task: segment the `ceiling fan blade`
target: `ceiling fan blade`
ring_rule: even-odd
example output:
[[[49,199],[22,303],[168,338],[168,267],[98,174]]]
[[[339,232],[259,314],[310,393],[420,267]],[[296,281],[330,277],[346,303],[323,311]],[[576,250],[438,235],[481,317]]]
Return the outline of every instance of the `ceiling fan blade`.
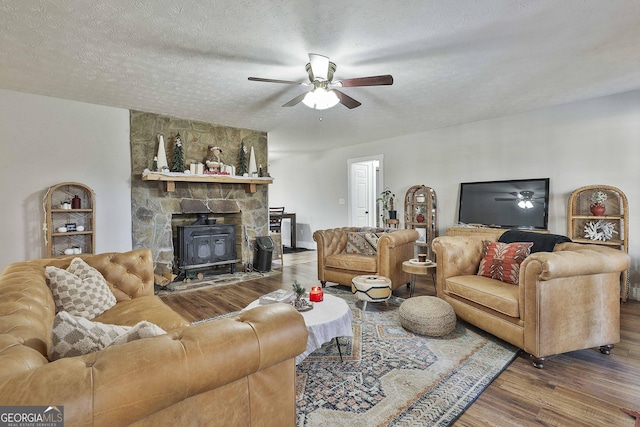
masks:
[[[511,198],[497,198],[497,197],[493,199],[496,201],[516,201],[519,199]]]
[[[308,92],[304,92],[291,100],[288,102],[282,105],[282,107],[291,107],[296,105],[304,99]]]
[[[248,80],[253,81],[261,82],[278,83],[284,84],[299,85],[307,85],[307,83],[284,80],[270,79],[255,77],[248,77]]]
[[[368,86],[389,85],[393,85],[393,77],[390,75],[382,75],[378,76],[364,77],[358,78],[346,79],[339,81],[342,87],[349,87]]]
[[[316,54],[309,53],[310,64],[313,76],[312,80],[319,79],[324,81],[328,80],[329,64],[329,58],[325,56]]]
[[[361,103],[340,91],[333,89],[332,91],[337,95],[341,103],[348,108],[351,109],[355,108],[361,105]]]

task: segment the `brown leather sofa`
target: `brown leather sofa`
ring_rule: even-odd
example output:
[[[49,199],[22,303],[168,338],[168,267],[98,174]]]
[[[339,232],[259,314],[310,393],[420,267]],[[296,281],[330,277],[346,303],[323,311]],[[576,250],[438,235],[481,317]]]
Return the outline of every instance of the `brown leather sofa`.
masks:
[[[64,406],[64,426],[147,426],[170,425],[268,426],[295,425],[295,357],[306,349],[307,331],[303,319],[296,310],[286,304],[275,304],[250,310],[235,316],[192,325],[153,295],[153,263],[149,250],[135,250],[130,252],[84,256],[85,261],[104,275],[118,301],[115,306],[94,320],[123,325],[133,325],[142,320],[148,320],[166,330],[167,334],[113,346],[84,356],[69,357],[49,362],[47,357],[55,308],[52,294],[47,285],[44,272],[47,264],[66,269],[72,259],[44,259],[10,264],[0,276],[0,405],[27,405]]]
[[[346,253],[347,239],[347,232],[359,230],[356,226],[314,231],[313,238],[317,243],[318,279],[324,286],[327,281],[351,287],[351,280],[357,275],[376,274],[387,277],[392,281],[392,290],[409,282],[409,275],[402,271],[402,263],[414,257],[414,244],[418,237],[417,231],[410,229],[400,229],[383,235],[379,238],[376,255],[369,255]]]
[[[621,273],[629,268],[630,258],[626,253],[612,248],[588,244],[566,243],[557,244],[552,252],[537,252],[530,255],[521,263],[518,286],[477,275],[483,250],[482,237],[447,236],[434,239],[432,246],[437,258],[436,280],[438,296],[451,304],[458,317],[522,349],[531,355],[534,366],[542,368],[547,357],[571,351],[600,346],[601,352],[608,354],[613,345],[620,340],[620,311],[619,290]]]

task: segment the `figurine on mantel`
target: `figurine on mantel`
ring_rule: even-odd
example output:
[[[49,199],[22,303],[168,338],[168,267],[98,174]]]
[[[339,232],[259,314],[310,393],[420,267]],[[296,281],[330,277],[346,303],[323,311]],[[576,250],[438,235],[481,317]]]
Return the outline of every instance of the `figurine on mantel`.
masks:
[[[208,156],[203,160],[210,172],[215,170],[222,171],[222,166],[223,164],[221,156],[222,152],[221,148],[217,146],[209,145],[208,150]]]

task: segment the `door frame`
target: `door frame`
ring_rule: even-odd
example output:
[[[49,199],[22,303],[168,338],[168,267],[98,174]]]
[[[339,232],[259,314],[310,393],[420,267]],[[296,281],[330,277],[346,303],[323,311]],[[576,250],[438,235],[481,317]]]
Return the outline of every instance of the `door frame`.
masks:
[[[349,226],[353,226],[352,219],[353,204],[354,202],[352,195],[355,190],[353,187],[354,185],[351,178],[352,174],[352,168],[354,164],[365,163],[376,161],[378,161],[378,174],[373,173],[370,178],[370,183],[372,202],[372,209],[373,207],[371,218],[373,218],[373,226],[376,226],[377,222],[377,212],[376,208],[377,204],[376,200],[378,197],[378,188],[384,188],[383,173],[383,165],[384,155],[382,154],[375,155],[350,159],[347,160],[347,171],[348,183],[347,206],[348,210],[347,213]]]

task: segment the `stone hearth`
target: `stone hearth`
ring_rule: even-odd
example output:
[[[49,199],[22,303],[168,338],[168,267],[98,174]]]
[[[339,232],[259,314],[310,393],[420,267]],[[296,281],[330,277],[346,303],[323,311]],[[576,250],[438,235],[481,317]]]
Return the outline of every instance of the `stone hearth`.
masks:
[[[181,203],[202,203],[211,211],[210,218],[215,218],[219,223],[236,225],[236,251],[244,266],[252,262],[255,237],[268,235],[268,185],[258,185],[255,193],[249,193],[243,184],[189,182],[176,182],[175,192],[167,192],[163,183],[155,181],[142,181],[141,176],[144,169],[149,168],[158,148],[157,135],[164,134],[167,156],[171,167],[175,136],[179,131],[185,150],[185,164],[204,159],[209,145],[221,146],[225,163],[236,165],[242,140],[248,149],[254,148],[257,163],[262,165],[265,172],[267,163],[267,139],[265,133],[173,118],[154,114],[131,111],[132,198],[132,228],[134,248],[149,248],[153,254],[156,273],[161,274],[174,269],[174,236],[176,223],[184,221]]]

